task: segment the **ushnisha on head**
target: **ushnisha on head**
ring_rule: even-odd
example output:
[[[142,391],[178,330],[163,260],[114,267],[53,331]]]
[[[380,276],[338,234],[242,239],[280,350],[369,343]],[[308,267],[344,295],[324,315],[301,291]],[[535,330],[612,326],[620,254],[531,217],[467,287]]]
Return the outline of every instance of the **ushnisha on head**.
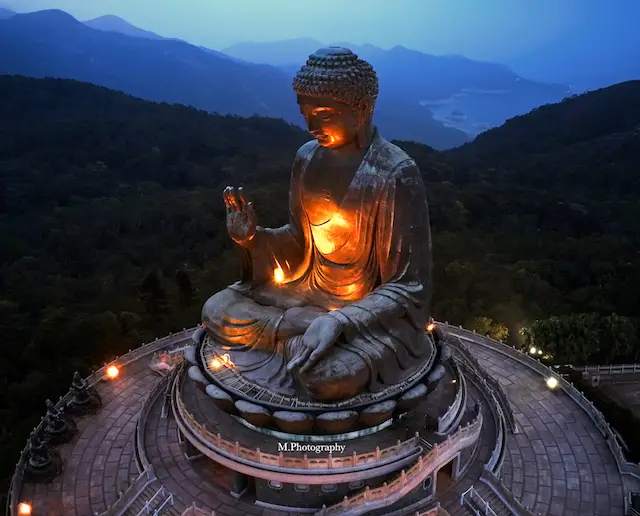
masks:
[[[301,113],[305,118],[309,130],[323,147],[337,148],[353,144],[360,148],[366,145],[371,132],[371,124],[375,102],[378,94],[378,78],[372,66],[348,49],[339,47],[330,47],[320,49],[310,56],[307,61],[294,78],[293,88],[297,95]]]

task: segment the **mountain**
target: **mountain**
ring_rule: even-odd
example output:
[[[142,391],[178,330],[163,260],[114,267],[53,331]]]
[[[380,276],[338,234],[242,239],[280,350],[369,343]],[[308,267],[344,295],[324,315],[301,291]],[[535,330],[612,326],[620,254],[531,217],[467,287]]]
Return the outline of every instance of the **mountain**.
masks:
[[[481,134],[472,142],[448,154],[463,170],[477,170],[484,179],[492,181],[517,181],[524,186],[542,188],[552,191],[565,191],[569,186],[576,194],[604,199],[628,199],[636,203],[640,196],[640,178],[636,172],[640,157],[640,81],[630,81],[569,98],[559,103],[540,107],[528,114],[508,120],[504,125]],[[635,237],[640,242],[640,230]]]
[[[15,12],[5,8],[0,7],[0,19],[6,19],[11,17],[15,15],[16,14]]]
[[[168,38],[159,35],[153,32],[142,29],[131,24],[122,18],[112,15],[106,15],[93,19],[82,22],[87,26],[97,30],[120,33],[128,36],[156,40],[165,40],[178,41],[189,44],[183,40],[176,38]],[[242,61],[217,51],[202,46],[198,46],[199,49],[223,58],[238,62]]]
[[[632,0],[621,0],[604,4],[584,5],[582,9],[577,7],[574,18],[553,36],[545,38],[542,43],[508,58],[506,62],[520,73],[535,80],[546,81],[559,81],[571,85],[573,91],[580,92],[604,87],[625,81],[640,79],[640,31],[638,31],[638,20],[640,16],[640,3]]]
[[[262,64],[285,67],[293,65],[299,68],[306,60],[309,55],[325,45],[321,42],[312,38],[294,38],[296,39],[283,40],[268,42],[242,42],[223,49],[220,51],[226,54],[247,61]]]
[[[18,15],[0,22],[0,73],[25,75],[35,77],[52,77],[69,78],[93,83],[129,93],[143,99],[185,104],[209,111],[249,116],[254,114],[282,118],[292,123],[303,125],[291,86],[291,79],[283,70],[270,66],[243,62],[176,40],[126,36],[118,32],[95,30],[61,11],[52,10]],[[469,139],[466,134],[434,120],[427,109],[408,109],[399,103],[380,107],[376,121],[387,138],[405,138],[427,143],[439,149],[460,145]]]
[[[159,39],[166,39],[152,32],[141,29],[131,24],[119,17],[112,15],[106,15],[82,22],[93,29],[105,31],[116,32],[134,37],[145,38],[158,40]]]
[[[571,93],[565,85],[539,83],[522,78],[505,65],[477,61],[456,55],[436,56],[398,46],[387,50],[370,45],[352,45],[348,43],[337,43],[350,49],[374,66],[380,81],[381,99],[389,99],[427,108],[441,122],[474,135],[490,127],[498,126],[511,117],[525,113],[543,104],[559,101]],[[247,61],[278,66],[290,74],[294,74],[305,61],[307,56],[324,44],[312,39],[298,39],[263,43],[242,43],[223,49],[224,53]]]
[[[181,41],[129,37],[116,32],[107,32],[90,28],[62,11],[51,10],[17,15],[7,20],[0,21],[0,72],[38,77],[46,76],[68,78],[89,82],[126,92],[144,99],[189,105],[210,111],[248,116],[255,114],[284,118],[291,122],[301,122],[288,77],[278,69],[269,66],[241,64],[228,59],[224,59]]]

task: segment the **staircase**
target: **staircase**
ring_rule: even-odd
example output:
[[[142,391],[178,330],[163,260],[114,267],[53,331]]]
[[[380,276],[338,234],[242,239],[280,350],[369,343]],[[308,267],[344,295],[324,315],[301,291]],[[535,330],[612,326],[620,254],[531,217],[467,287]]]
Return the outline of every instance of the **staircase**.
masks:
[[[482,482],[477,484],[477,490],[475,486],[468,489],[461,497],[462,504],[476,516],[511,516],[515,513],[506,506],[493,490],[488,486]]]
[[[157,482],[153,482],[146,487],[135,499],[123,514],[123,516],[144,516],[148,515],[155,516],[181,516],[182,513],[175,508],[173,504],[173,495],[167,491],[164,487],[158,487]]]

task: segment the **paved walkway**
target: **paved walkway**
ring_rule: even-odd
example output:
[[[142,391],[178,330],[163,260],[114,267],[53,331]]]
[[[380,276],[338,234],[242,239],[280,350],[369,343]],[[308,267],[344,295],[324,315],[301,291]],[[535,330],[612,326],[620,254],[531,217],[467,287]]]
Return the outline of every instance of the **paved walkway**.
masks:
[[[136,423],[142,404],[159,377],[148,368],[146,359],[138,361],[122,369],[119,377],[115,380],[98,384],[98,389],[103,401],[103,408],[95,415],[76,418],[78,432],[72,441],[58,448],[64,461],[63,473],[50,484],[24,484],[21,493],[21,500],[32,502],[33,514],[52,516],[90,516],[107,509],[107,505],[115,502],[118,490],[125,490],[138,473],[134,455],[134,438]]]
[[[565,393],[549,391],[538,374],[495,350],[468,342],[483,367],[502,383],[511,401],[522,433],[508,436],[507,451],[502,471],[503,481],[524,504],[532,507],[536,513],[552,516],[621,516],[623,512],[622,481],[604,438],[584,412]],[[23,484],[21,500],[32,502],[34,514],[53,516],[90,516],[103,511],[116,500],[118,491],[125,489],[138,474],[133,451],[136,423],[142,404],[159,378],[148,367],[147,360],[143,359],[122,369],[119,379],[98,385],[104,406],[96,415],[77,419],[79,432],[72,442],[58,448],[66,464],[62,474],[50,484]],[[171,416],[161,419],[161,398],[154,404],[145,428],[147,454],[153,464],[159,480],[177,499],[177,508],[181,510],[194,501],[203,508],[215,509],[219,516],[246,515],[293,515],[254,506],[251,500],[236,500],[215,480],[223,475],[211,461],[187,461],[179,444],[176,425]],[[481,445],[474,464],[465,479],[441,495],[441,500],[456,514],[460,514],[459,494],[477,480],[481,465],[488,459],[495,436],[489,407],[483,406],[485,421]],[[472,386],[470,399],[479,396]]]
[[[162,400],[160,397],[154,405],[148,417],[145,432],[145,440],[147,455],[154,468],[157,477],[164,487],[174,495],[177,509],[182,510],[195,502],[197,506],[205,510],[216,510],[216,516],[240,516],[244,515],[279,516],[296,516],[297,513],[276,511],[256,506],[251,499],[237,499],[231,496],[228,490],[216,483],[215,479],[225,475],[224,468],[218,468],[212,461],[205,459],[187,460],[178,439],[177,425],[171,414],[166,418],[160,418]],[[309,516],[308,512],[303,516]]]
[[[503,483],[526,505],[533,508],[534,512],[551,516],[623,516],[623,499],[622,480],[610,451],[602,435],[582,409],[567,395],[560,391],[549,391],[541,376],[518,362],[496,351],[466,340],[481,365],[503,385],[511,402],[522,433],[515,435],[509,434],[507,445],[508,451],[502,470]]]

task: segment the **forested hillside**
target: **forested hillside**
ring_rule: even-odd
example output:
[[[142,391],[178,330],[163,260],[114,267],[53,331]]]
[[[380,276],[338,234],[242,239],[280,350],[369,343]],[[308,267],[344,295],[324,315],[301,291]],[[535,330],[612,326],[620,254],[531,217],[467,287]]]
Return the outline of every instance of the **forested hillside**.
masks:
[[[239,278],[234,251],[225,230],[222,188],[228,184],[243,185],[253,199],[262,225],[275,226],[285,222],[290,168],[296,149],[309,138],[302,130],[275,119],[214,116],[191,108],[147,102],[96,86],[65,80],[0,77],[0,235],[0,332],[0,458],[3,476],[8,476],[32,426],[44,414],[44,398],[56,398],[67,389],[74,369],[86,374],[92,367],[144,341],[199,322],[199,308],[210,294]],[[512,343],[536,320],[582,312],[629,317],[631,322],[640,315],[640,256],[640,193],[638,185],[638,132],[634,132],[639,120],[604,121],[586,114],[590,101],[587,95],[508,123],[503,128],[454,153],[443,154],[416,143],[400,143],[417,160],[426,180],[434,235],[435,283],[434,318],[472,326],[481,318],[508,329]],[[616,355],[597,348],[574,358],[582,361],[639,360],[637,327],[630,326],[630,343]],[[552,130],[588,135],[539,148],[529,146],[517,153],[513,148],[534,139],[540,145],[542,130],[555,142],[558,138]],[[601,102],[632,103],[639,84],[612,89]],[[548,188],[535,156],[544,164],[555,164],[553,186]],[[569,130],[567,118],[556,114],[575,105],[580,126]],[[615,177],[615,187],[607,189],[608,177]],[[589,122],[603,126],[585,131]]]

